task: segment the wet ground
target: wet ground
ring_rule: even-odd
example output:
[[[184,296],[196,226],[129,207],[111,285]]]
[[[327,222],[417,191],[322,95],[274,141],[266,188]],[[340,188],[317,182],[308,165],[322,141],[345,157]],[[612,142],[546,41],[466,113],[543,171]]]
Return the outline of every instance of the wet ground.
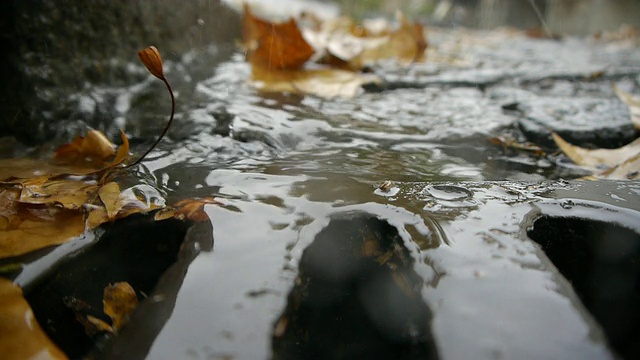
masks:
[[[613,225],[602,239],[616,238],[626,231],[628,258],[637,259],[640,210],[640,185],[636,182],[573,182],[585,173],[554,152],[548,133],[551,128],[577,144],[616,147],[638,136],[630,123],[628,109],[613,95],[612,81],[631,93],[640,93],[640,50],[635,39],[610,40],[586,38],[536,39],[508,30],[487,31],[428,29],[429,49],[426,63],[402,67],[390,61],[374,68],[387,82],[352,99],[324,99],[287,94],[259,94],[246,83],[250,69],[234,47],[212,47],[185,54],[180,62],[167,63],[167,76],[177,89],[178,117],[168,139],[144,161],[137,176],[149,194],[160,193],[168,202],[196,196],[214,196],[224,205],[206,207],[213,229],[214,249],[204,249],[189,266],[179,290],[165,284],[152,291],[156,295],[177,291],[174,310],[149,348],[149,359],[225,359],[294,358],[300,354],[290,345],[302,342],[311,350],[328,337],[332,326],[355,326],[360,316],[369,320],[376,330],[353,343],[385,344],[409,358],[435,352],[443,359],[547,358],[552,359],[598,359],[614,357],[600,325],[614,314],[590,309],[553,255],[544,253],[547,242],[570,236],[550,229],[580,227],[581,223],[536,222],[539,218],[562,219],[579,218]],[[161,85],[151,78],[127,88],[90,89],[76,95],[79,113],[110,105],[118,112],[114,123],[104,125],[107,133],[115,136],[117,128],[124,127],[139,151],[161,130],[168,108]],[[551,154],[546,156],[504,149],[487,140],[501,133],[540,144]],[[616,351],[630,357],[640,353],[633,345],[637,324],[618,337]],[[616,282],[624,298],[638,296],[638,276]],[[326,316],[353,315],[351,323],[321,322],[310,317],[315,306]],[[320,279],[332,278],[346,291],[331,295]],[[343,264],[362,261],[365,275],[342,276],[353,271]],[[354,357],[336,343],[330,357]],[[379,274],[383,285],[373,287],[366,274]],[[141,73],[141,66],[131,66],[132,75]],[[330,305],[315,305],[326,296]],[[346,252],[356,260],[340,260]],[[397,308],[414,310],[398,314]]]

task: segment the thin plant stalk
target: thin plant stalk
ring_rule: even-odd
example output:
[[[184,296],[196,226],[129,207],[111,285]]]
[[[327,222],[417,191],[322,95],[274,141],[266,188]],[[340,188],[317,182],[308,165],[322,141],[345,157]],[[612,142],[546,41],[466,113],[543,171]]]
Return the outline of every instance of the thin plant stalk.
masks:
[[[169,121],[161,134],[147,151],[134,162],[128,165],[128,167],[134,166],[141,162],[159,143],[167,133],[173,121],[175,112],[175,97],[171,87],[168,81],[164,75],[161,56],[157,49],[153,45],[147,48],[142,50],[138,53],[140,59],[151,74],[163,81],[166,86],[171,97],[171,102],[172,106]]]

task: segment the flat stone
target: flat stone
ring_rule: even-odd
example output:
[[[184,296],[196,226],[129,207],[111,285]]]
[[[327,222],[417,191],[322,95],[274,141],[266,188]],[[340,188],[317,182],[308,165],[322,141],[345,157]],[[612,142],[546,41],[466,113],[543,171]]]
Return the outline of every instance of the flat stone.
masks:
[[[584,98],[569,97],[565,98],[549,97],[535,97],[520,102],[517,108],[522,112],[522,117],[518,120],[518,124],[529,141],[548,147],[556,147],[551,137],[551,131],[555,132],[571,143],[581,146],[592,146],[600,148],[614,148],[619,147],[633,140],[636,134],[630,119],[629,111],[623,103],[616,99]]]

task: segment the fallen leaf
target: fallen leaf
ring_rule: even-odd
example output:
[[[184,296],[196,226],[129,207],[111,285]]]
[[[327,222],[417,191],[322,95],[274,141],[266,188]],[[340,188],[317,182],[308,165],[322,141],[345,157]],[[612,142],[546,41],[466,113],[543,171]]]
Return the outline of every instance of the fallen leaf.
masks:
[[[108,140],[102,132],[95,130],[89,130],[84,137],[80,136],[76,137],[71,143],[61,145],[55,152],[54,161],[65,164],[72,164],[94,168],[98,168],[102,166],[106,160],[112,157],[115,153],[115,145]]]
[[[62,179],[60,180],[49,180],[40,185],[31,181],[25,181],[18,201],[25,204],[47,204],[58,205],[66,209],[78,209],[89,200],[89,199],[98,189],[98,185],[94,183],[75,180],[68,180]],[[43,178],[36,178],[39,183]]]
[[[82,324],[85,329],[85,333],[90,337],[92,337],[101,332],[115,333],[113,327],[103,320],[88,314],[84,317],[83,315],[77,314],[76,319]]]
[[[268,92],[284,92],[305,94],[309,94],[327,98],[342,97],[349,98],[353,97],[362,92],[362,86],[368,84],[381,84],[381,79],[373,74],[365,74],[337,69],[305,69],[275,72],[273,71],[266,71],[260,68],[254,68],[252,72],[252,77],[255,87],[260,90]]]
[[[109,182],[98,189],[98,194],[101,200],[104,205],[107,217],[109,221],[113,221],[123,205],[120,196],[120,188],[118,184],[114,182]]]
[[[628,159],[640,153],[640,138],[620,148],[614,149],[586,149],[571,144],[567,142],[554,132],[552,132],[552,136],[555,142],[565,155],[571,159],[575,164],[594,168],[603,167],[601,166],[612,167],[624,162]]]
[[[626,92],[621,89],[614,83],[613,86],[615,92],[619,99],[625,103],[628,107],[631,114],[631,121],[636,129],[640,129],[640,98],[636,97],[631,94]]]
[[[640,179],[640,152],[632,157],[626,160],[621,164],[614,167],[598,174],[592,176],[592,178],[601,179],[607,179],[614,180],[612,179],[625,180],[636,180]]]
[[[63,243],[80,235],[84,232],[84,215],[79,211],[53,207],[44,205],[21,204],[14,200],[18,197],[17,191],[12,192],[6,189],[0,192],[0,238],[0,258],[16,256],[46,247]]]
[[[31,308],[23,296],[22,290],[10,281],[0,277],[0,353],[3,359],[11,360],[16,359],[67,359],[66,355],[48,338],[36,320]]]
[[[298,69],[313,55],[314,50],[303,37],[299,29],[295,20],[291,18],[287,22],[281,23],[272,23],[256,17],[251,13],[249,5],[244,3],[243,30],[243,39],[248,61],[255,67],[260,67],[273,70]]]
[[[530,152],[538,156],[546,156],[545,152],[537,145],[533,143],[529,142],[522,142],[517,139],[513,136],[509,134],[501,134],[491,138],[489,140],[492,144],[501,146],[505,149],[509,148],[523,151]]]
[[[128,321],[131,314],[138,305],[138,300],[135,291],[128,282],[119,282],[118,283],[112,284],[104,288],[103,301],[104,313],[112,319],[114,333],[123,327]]]
[[[221,205],[221,203],[211,197],[207,197],[200,199],[188,199],[182,200],[178,202],[174,205],[175,211],[175,217],[180,218],[187,218],[193,221],[200,222],[209,220],[208,216],[204,210],[204,206],[209,204],[216,205]]]
[[[112,161],[107,163],[105,167],[110,168],[114,167],[122,163],[126,160],[129,155],[130,147],[128,139],[124,132],[121,129],[120,133],[123,144],[119,146],[115,156]]]
[[[129,153],[129,143],[125,134],[121,131],[121,136],[123,143],[116,152],[112,143],[101,133],[93,130],[85,137],[78,137],[71,143],[60,146],[56,152],[53,160],[43,160],[23,158],[19,159],[0,159],[0,182],[11,182],[15,180],[43,177],[51,178],[66,175],[89,175],[105,170],[109,170],[125,161]],[[92,148],[95,144],[97,149]],[[108,161],[114,155],[113,159]]]
[[[356,24],[352,19],[345,17],[334,19],[321,24],[320,30],[304,29],[305,38],[309,39],[318,54],[322,54],[322,62],[334,66],[356,70],[360,70],[366,66],[381,60],[394,58],[403,63],[415,62],[424,60],[427,46],[423,26],[418,23],[410,23],[402,13],[397,13],[398,28],[394,29],[384,23],[375,22],[376,27]]]

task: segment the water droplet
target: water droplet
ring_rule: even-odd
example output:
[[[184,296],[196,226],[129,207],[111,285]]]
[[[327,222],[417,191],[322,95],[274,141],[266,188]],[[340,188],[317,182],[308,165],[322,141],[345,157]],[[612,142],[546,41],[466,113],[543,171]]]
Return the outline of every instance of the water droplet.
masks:
[[[427,187],[426,191],[432,196],[437,199],[451,201],[459,201],[471,198],[473,197],[473,193],[469,190],[458,186],[448,185],[435,185]]]

